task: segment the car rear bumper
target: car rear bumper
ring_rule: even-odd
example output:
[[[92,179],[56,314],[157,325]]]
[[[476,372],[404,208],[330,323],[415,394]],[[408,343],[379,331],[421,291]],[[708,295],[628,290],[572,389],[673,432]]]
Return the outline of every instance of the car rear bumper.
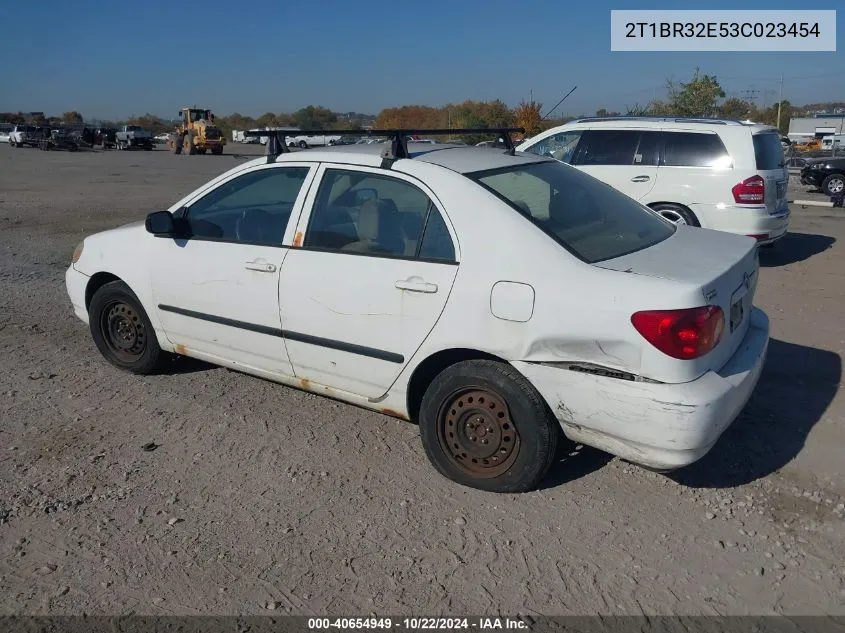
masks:
[[[781,238],[787,233],[790,220],[790,211],[788,206],[785,202],[773,213],[765,206],[728,206],[706,205],[690,205],[691,209],[699,219],[703,227],[728,232],[755,237],[762,244],[773,242]]]
[[[89,322],[89,318],[85,303],[85,297],[87,285],[90,278],[77,270],[72,266],[67,268],[65,279],[67,291],[76,316],[87,324]]]
[[[769,319],[763,311],[753,308],[747,333],[734,355],[718,373],[712,371],[689,383],[675,384],[637,382],[589,374],[521,361],[511,363],[528,378],[548,403],[569,439],[603,450],[644,466],[660,470],[672,470],[695,462],[706,454],[747,403],[760,377],[769,342]]]

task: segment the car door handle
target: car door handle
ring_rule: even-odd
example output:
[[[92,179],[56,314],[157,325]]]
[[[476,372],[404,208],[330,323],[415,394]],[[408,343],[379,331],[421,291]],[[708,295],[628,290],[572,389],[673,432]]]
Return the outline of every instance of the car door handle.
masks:
[[[246,262],[244,266],[246,269],[261,272],[266,272],[271,273],[276,271],[276,267],[274,264],[268,263],[261,261],[256,260],[251,262]]]
[[[411,277],[405,280],[397,280],[395,283],[395,287],[401,290],[405,290],[413,292],[430,293],[436,293],[438,289],[437,284],[426,282],[422,279],[418,277]]]
[[[631,182],[646,182],[650,180],[650,177],[646,175],[641,175],[635,177],[631,179]]]

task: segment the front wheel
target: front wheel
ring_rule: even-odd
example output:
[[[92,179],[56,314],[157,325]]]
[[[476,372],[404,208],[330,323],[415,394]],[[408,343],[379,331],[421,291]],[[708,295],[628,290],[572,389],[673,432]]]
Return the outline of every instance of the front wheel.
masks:
[[[118,368],[137,374],[149,374],[159,367],[166,356],[158,344],[153,327],[140,302],[128,286],[123,281],[114,281],[104,285],[95,292],[89,307],[89,319],[91,332],[96,345],[105,359]]]
[[[470,360],[452,365],[438,375],[425,392],[420,408],[419,423],[423,446],[430,461],[442,475],[462,485],[492,492],[523,492],[535,488],[553,463],[561,433],[559,424],[536,389],[513,367],[504,363],[485,360]]]

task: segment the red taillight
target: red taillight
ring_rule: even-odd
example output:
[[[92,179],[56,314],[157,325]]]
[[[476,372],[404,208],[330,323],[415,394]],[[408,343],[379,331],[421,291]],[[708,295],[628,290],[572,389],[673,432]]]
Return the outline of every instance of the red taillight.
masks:
[[[722,309],[717,306],[706,306],[691,309],[643,311],[632,315],[631,322],[639,333],[659,350],[671,357],[686,360],[701,357],[717,346],[724,328],[724,317]]]
[[[761,176],[757,175],[746,179],[734,186],[732,190],[735,202],[740,204],[761,203],[764,201],[765,191],[765,181]]]

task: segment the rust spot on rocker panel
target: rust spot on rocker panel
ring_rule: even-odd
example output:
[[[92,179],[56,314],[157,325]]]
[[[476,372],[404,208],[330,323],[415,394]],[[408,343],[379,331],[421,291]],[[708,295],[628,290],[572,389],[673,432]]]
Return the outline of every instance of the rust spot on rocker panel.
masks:
[[[179,355],[186,355],[188,350],[187,350],[186,346],[185,346],[181,344],[176,344],[175,347],[175,353]]]
[[[388,416],[405,420],[409,420],[407,416],[399,412],[389,408],[384,408],[380,410],[384,414]]]
[[[312,386],[311,382],[309,379],[305,378],[300,378],[299,382],[302,388],[307,390],[311,390]]]

